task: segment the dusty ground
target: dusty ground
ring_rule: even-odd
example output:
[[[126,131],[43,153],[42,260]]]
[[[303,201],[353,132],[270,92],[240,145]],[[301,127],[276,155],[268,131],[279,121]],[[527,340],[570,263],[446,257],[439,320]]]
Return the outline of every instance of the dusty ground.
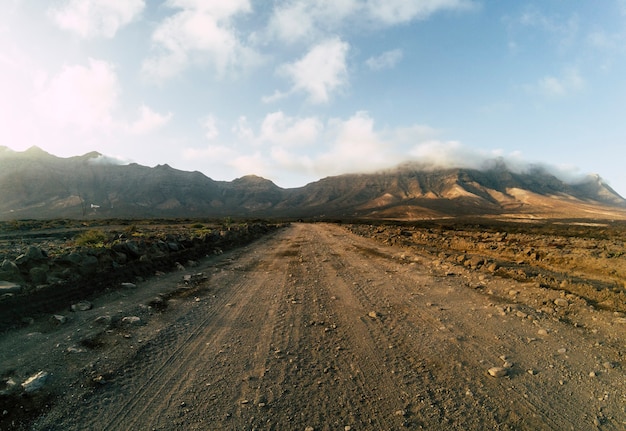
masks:
[[[63,313],[70,318],[66,324],[54,325],[47,318],[0,336],[0,376],[5,384],[22,382],[42,369],[50,374],[42,389],[31,394],[13,393],[2,398],[0,429],[70,430],[75,429],[127,429],[390,430],[394,429],[617,430],[626,429],[626,317],[619,311],[594,306],[579,296],[538,283],[535,279],[516,279],[505,274],[477,270],[450,256],[439,256],[417,246],[391,245],[353,234],[341,226],[326,224],[295,224],[247,247],[200,261],[197,267],[147,280],[133,288],[111,292],[93,301],[93,310]],[[492,377],[487,370],[500,366],[503,377]]]

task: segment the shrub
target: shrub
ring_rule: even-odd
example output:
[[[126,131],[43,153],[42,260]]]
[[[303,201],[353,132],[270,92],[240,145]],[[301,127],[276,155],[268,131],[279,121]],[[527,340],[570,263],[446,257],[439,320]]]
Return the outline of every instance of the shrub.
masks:
[[[93,229],[85,231],[76,237],[76,244],[80,246],[102,247],[106,239],[106,235],[103,231],[96,229]]]

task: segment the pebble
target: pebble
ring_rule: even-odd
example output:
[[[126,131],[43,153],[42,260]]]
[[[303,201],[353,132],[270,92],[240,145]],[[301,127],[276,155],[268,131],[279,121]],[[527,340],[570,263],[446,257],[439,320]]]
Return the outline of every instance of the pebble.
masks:
[[[375,311],[370,311],[368,314],[369,317],[373,319],[377,319],[380,315]]]
[[[508,375],[508,371],[506,368],[502,367],[493,367],[488,370],[489,375],[490,375],[497,378],[504,377]]]
[[[94,321],[95,324],[102,325],[107,325],[111,324],[112,320],[112,317],[108,315],[101,315],[103,316],[98,316]]]
[[[548,335],[548,331],[545,329],[539,329],[537,333],[539,335],[545,336]]]
[[[140,317],[136,316],[127,316],[122,318],[122,323],[127,324],[135,324],[140,322],[141,321]]]
[[[30,393],[35,392],[42,388],[49,377],[49,372],[41,371],[36,374],[30,377],[25,381],[21,385],[26,393]]]
[[[63,324],[65,324],[67,321],[67,317],[62,315],[52,315],[50,319],[51,323],[58,325]]]
[[[569,302],[566,299],[562,298],[558,298],[553,301],[556,306],[561,307],[567,307],[569,306]]]
[[[559,350],[558,348],[558,353],[561,354],[563,354],[567,352],[567,349],[565,348],[560,348]]]
[[[77,311],[85,311],[89,310],[93,308],[93,306],[90,302],[86,301],[81,301],[79,302],[71,305],[71,310],[76,312]]]

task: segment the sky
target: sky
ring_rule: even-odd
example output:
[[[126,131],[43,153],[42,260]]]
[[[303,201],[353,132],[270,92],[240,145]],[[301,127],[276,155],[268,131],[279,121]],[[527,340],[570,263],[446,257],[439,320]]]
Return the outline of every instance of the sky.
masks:
[[[512,167],[535,163],[551,166],[563,179],[574,180],[587,173],[597,173],[619,193],[626,197],[626,0],[580,1],[428,0],[3,0],[0,4],[0,144],[20,152],[35,145],[56,156],[69,157],[97,151],[120,163],[165,164],[184,171],[199,171],[216,180],[230,180],[249,174],[264,176],[282,187],[298,187],[327,176],[381,170],[412,160],[443,166],[479,167],[487,158],[503,157]]]

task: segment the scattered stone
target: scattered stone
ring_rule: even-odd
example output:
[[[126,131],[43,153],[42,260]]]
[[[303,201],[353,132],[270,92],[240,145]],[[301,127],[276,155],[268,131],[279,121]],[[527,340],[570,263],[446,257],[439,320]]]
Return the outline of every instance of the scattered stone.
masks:
[[[539,329],[537,333],[542,336],[547,336],[549,334],[548,331],[549,330],[543,329]]]
[[[561,307],[568,307],[569,305],[569,301],[563,298],[558,298],[553,301],[556,306]]]
[[[591,371],[589,374],[590,377],[596,377],[597,375],[595,371]]]
[[[136,316],[127,316],[122,318],[122,323],[128,325],[137,324],[141,321],[140,317]]]
[[[13,293],[19,293],[22,291],[22,287],[20,285],[10,282],[4,281],[0,281],[0,294]]]
[[[370,311],[368,314],[369,317],[373,319],[376,319],[380,317],[380,314],[378,312],[374,311]]]
[[[560,348],[559,350],[558,348],[558,353],[561,354],[565,354],[567,351],[567,349],[565,348]]]
[[[49,376],[49,372],[41,371],[36,374],[30,377],[25,381],[21,385],[26,393],[30,393],[35,392],[41,389],[45,384]]]
[[[29,270],[29,276],[32,283],[37,285],[41,284],[45,284],[48,280],[48,272],[49,268],[46,266],[34,267]]]
[[[502,367],[493,367],[488,370],[489,375],[493,377],[499,378],[504,377],[508,375],[508,371],[506,368]]]
[[[136,288],[137,286],[136,284],[128,282],[124,282],[123,284],[122,282],[120,286],[124,288]]]
[[[608,361],[603,363],[603,367],[606,369],[611,369],[615,367],[615,364],[611,362]]]
[[[61,325],[66,323],[67,321],[67,317],[62,315],[54,315],[50,317],[50,322],[56,325]]]
[[[101,315],[103,316],[98,316],[94,321],[95,324],[106,326],[110,325],[112,321],[112,317],[108,315]]]
[[[530,369],[526,371],[531,375],[533,375],[533,376],[537,374],[537,370],[536,372],[534,369]]]
[[[93,304],[88,301],[81,301],[79,302],[71,305],[71,310],[75,312],[83,311],[87,311],[93,308]]]

